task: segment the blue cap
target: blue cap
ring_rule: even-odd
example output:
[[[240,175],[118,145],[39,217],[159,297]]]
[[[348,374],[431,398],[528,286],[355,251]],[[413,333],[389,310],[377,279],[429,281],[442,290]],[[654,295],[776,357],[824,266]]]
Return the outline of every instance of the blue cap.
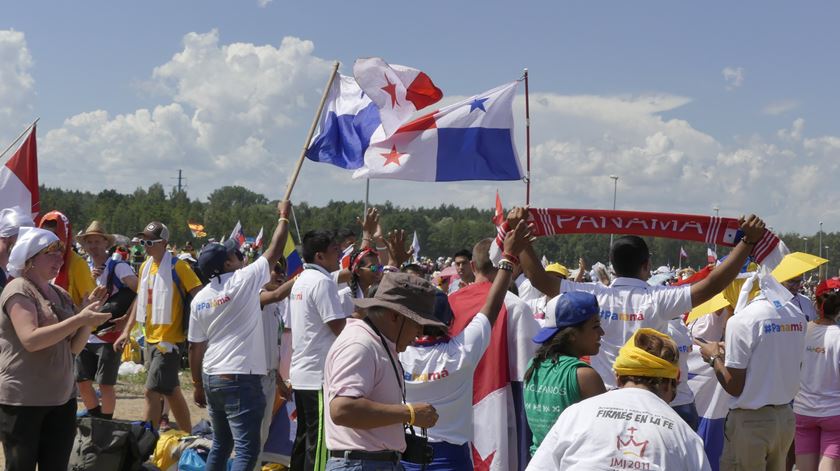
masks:
[[[239,251],[239,245],[234,239],[228,239],[224,244],[212,243],[205,245],[202,249],[197,262],[199,270],[208,278],[222,274],[224,271],[224,264],[231,253]]]
[[[560,294],[549,301],[545,310],[546,317],[544,326],[532,340],[536,343],[543,343],[549,340],[560,330],[566,327],[580,324],[599,312],[599,306],[596,297],[589,293],[575,291]]]

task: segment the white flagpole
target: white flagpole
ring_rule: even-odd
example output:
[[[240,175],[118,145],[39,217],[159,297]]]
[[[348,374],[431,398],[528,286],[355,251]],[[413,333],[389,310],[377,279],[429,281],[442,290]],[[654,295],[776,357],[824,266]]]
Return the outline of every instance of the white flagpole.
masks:
[[[37,123],[41,119],[38,117],[3,151],[0,155],[0,159],[2,159],[8,151],[14,147]]]
[[[364,209],[362,217],[362,221],[367,214],[367,210],[369,205],[370,183],[370,179],[366,177],[366,187],[365,194]]]

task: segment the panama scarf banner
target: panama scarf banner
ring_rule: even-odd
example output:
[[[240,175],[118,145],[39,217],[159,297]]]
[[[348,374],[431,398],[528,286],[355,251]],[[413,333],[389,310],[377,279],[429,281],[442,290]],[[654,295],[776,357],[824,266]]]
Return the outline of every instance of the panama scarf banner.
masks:
[[[658,237],[681,240],[701,242],[733,247],[744,237],[737,219],[712,216],[629,211],[601,210],[528,208],[528,223],[532,225],[532,235],[536,237],[563,234],[619,234]],[[769,230],[756,244],[752,253],[753,260],[760,264],[779,245],[779,238]],[[505,222],[497,228],[497,235],[492,256],[497,254],[501,256],[501,248],[509,226]]]

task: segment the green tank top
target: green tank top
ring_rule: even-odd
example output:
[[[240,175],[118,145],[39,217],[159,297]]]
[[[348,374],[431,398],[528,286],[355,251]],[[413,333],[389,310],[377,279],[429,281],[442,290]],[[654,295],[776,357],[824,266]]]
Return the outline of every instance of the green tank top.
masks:
[[[578,367],[589,367],[589,365],[575,357],[561,356],[555,361],[545,360],[534,370],[530,379],[526,382],[524,390],[524,401],[527,420],[533,436],[533,443],[530,449],[532,456],[561,413],[569,406],[580,401],[580,390],[576,374]],[[534,362],[532,358],[529,367]]]

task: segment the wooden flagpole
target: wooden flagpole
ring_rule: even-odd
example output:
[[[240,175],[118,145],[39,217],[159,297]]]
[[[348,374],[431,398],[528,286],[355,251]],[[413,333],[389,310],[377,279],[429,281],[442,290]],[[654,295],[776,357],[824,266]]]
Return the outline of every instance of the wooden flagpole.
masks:
[[[529,99],[529,77],[528,70],[526,67],[524,70],[525,96],[526,132],[526,179],[525,177],[526,185],[526,205],[530,205],[531,175],[530,167],[531,169],[530,126]]]
[[[38,117],[3,151],[0,155],[1,160],[6,154],[11,149],[34,127],[40,119],[40,117]]]
[[[300,156],[293,172],[290,178],[283,200],[289,200],[291,194],[301,169],[310,142],[318,124],[322,111],[331,87],[336,76],[339,65],[337,60],[333,67],[328,81],[324,89],[322,97],[306,139]]]

